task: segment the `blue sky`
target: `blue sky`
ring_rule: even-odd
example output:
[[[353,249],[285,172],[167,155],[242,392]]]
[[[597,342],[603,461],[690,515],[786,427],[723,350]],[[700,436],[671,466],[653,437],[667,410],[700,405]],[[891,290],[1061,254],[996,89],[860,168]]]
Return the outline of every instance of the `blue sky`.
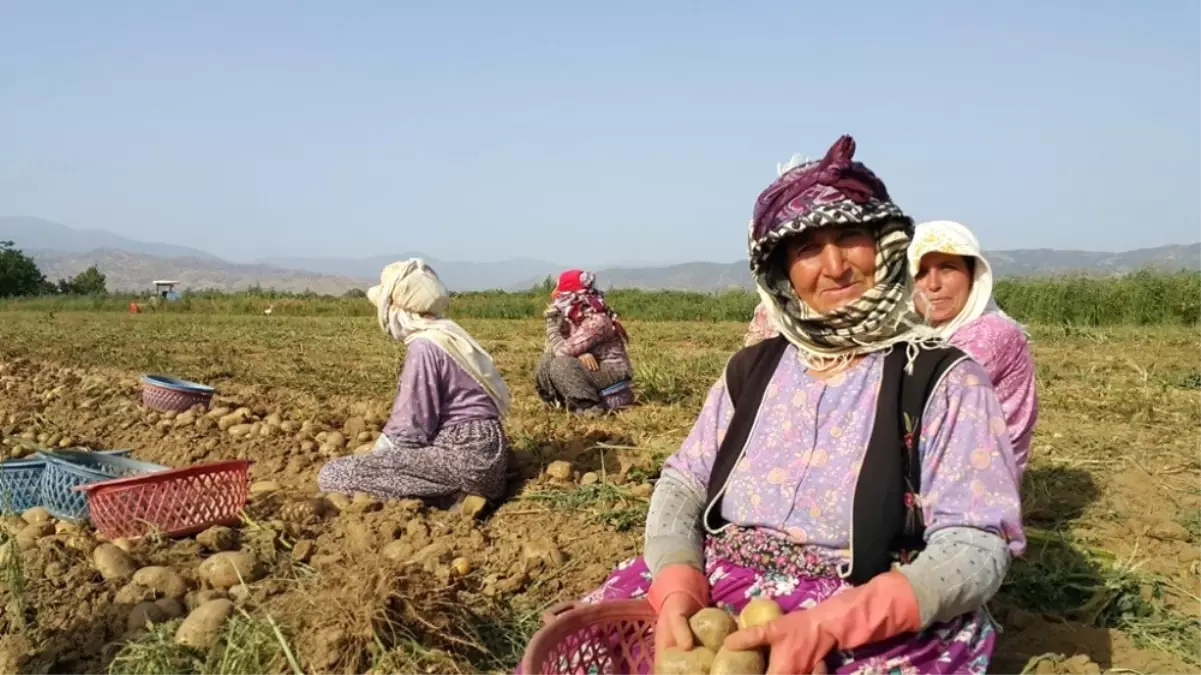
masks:
[[[680,2],[271,2],[59,2],[8,0],[0,4],[0,215],[30,215],[144,239],[196,246],[239,261],[266,256],[363,256],[417,250],[442,259],[495,260],[524,255],[568,264],[741,259],[753,200],[792,152],[818,156],[843,132],[857,137],[858,157],[884,178],[897,202],[917,219],[957,219],[975,229],[987,249],[1041,247],[1117,250],[1201,240],[1201,10],[1196,0],[1009,2]]]

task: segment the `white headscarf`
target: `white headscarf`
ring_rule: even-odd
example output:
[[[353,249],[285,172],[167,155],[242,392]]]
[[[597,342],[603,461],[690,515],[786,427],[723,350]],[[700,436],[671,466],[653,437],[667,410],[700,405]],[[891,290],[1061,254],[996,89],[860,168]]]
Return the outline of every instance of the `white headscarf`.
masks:
[[[427,339],[441,348],[474,379],[480,384],[495,402],[501,415],[506,415],[510,401],[510,394],[490,355],[457,323],[442,316],[450,302],[449,293],[432,268],[421,259],[413,258],[389,264],[380,274],[381,283],[368,289],[367,297],[377,308],[377,317],[381,328],[393,338],[408,344],[417,339]],[[423,314],[431,314],[438,318],[428,319]]]
[[[997,313],[1010,319],[996,304],[993,295],[993,277],[990,264],[982,254],[979,242],[969,228],[957,222],[946,220],[923,222],[917,225],[907,254],[910,276],[915,279],[920,271],[922,256],[935,252],[974,258],[974,277],[967,301],[957,316],[942,325],[930,328],[933,334],[947,340],[960,328],[987,313]],[[914,290],[915,297],[922,291],[915,285]]]

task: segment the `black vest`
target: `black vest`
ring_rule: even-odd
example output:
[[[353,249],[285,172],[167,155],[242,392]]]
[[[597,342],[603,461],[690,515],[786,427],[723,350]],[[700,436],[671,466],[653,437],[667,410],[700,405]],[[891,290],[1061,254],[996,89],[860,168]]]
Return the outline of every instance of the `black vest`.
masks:
[[[911,374],[906,372],[908,343],[899,343],[886,355],[873,428],[855,489],[852,520],[851,567],[843,572],[851,583],[859,585],[890,569],[895,558],[907,559],[924,548],[924,524],[918,498],[921,488],[921,468],[918,454],[921,420],[927,399],[947,369],[967,356],[955,348],[919,348]],[[724,487],[749,438],[765,391],[788,344],[784,338],[776,337],[739,351],[726,365],[725,385],[736,410],[717,454],[710,477],[705,523],[713,531],[727,523],[721,515]]]

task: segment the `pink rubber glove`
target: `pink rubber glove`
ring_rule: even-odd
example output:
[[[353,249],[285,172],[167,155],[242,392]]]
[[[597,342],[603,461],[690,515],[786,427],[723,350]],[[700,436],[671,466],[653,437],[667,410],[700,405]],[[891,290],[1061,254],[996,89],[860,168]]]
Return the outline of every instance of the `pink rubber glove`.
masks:
[[[707,579],[698,569],[686,564],[672,564],[666,566],[655,576],[648,593],[648,600],[657,614],[655,633],[655,648],[657,654],[670,647],[677,646],[683,649],[692,649],[694,639],[688,622],[692,616],[709,605],[710,591]]]
[[[824,671],[824,658],[835,649],[849,650],[920,629],[920,615],[916,597],[909,583],[902,573],[894,570],[876,577],[866,584],[837,594],[811,609],[795,611],[766,624],[738,631],[727,638],[724,644],[729,649],[744,650],[767,646],[770,650],[768,675],[810,674]]]

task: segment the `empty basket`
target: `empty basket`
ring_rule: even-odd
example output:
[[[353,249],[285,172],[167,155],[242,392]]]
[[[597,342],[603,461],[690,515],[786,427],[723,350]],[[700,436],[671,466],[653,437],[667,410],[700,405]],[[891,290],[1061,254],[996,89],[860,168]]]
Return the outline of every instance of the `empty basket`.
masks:
[[[75,487],[119,477],[168,470],[165,466],[133,460],[119,456],[75,450],[61,450],[52,452],[37,452],[38,457],[46,463],[40,482],[42,504],[54,517],[64,520],[76,521],[85,519],[89,516],[87,500],[84,495],[74,490]]]
[[[161,375],[147,375],[142,378],[142,394],[143,404],[153,409],[161,411],[185,411],[198,404],[207,406],[215,392],[213,388],[197,383]]]
[[[89,484],[75,488],[81,498],[86,494],[93,525],[108,538],[136,538],[155,531],[170,536],[184,536],[202,531],[214,525],[232,524],[238,520],[248,497],[248,460],[228,460]]]
[[[36,456],[0,462],[0,512],[9,513],[18,513],[42,504],[41,480],[46,464],[45,460]],[[129,454],[129,449],[98,451],[97,454],[123,456]]]

